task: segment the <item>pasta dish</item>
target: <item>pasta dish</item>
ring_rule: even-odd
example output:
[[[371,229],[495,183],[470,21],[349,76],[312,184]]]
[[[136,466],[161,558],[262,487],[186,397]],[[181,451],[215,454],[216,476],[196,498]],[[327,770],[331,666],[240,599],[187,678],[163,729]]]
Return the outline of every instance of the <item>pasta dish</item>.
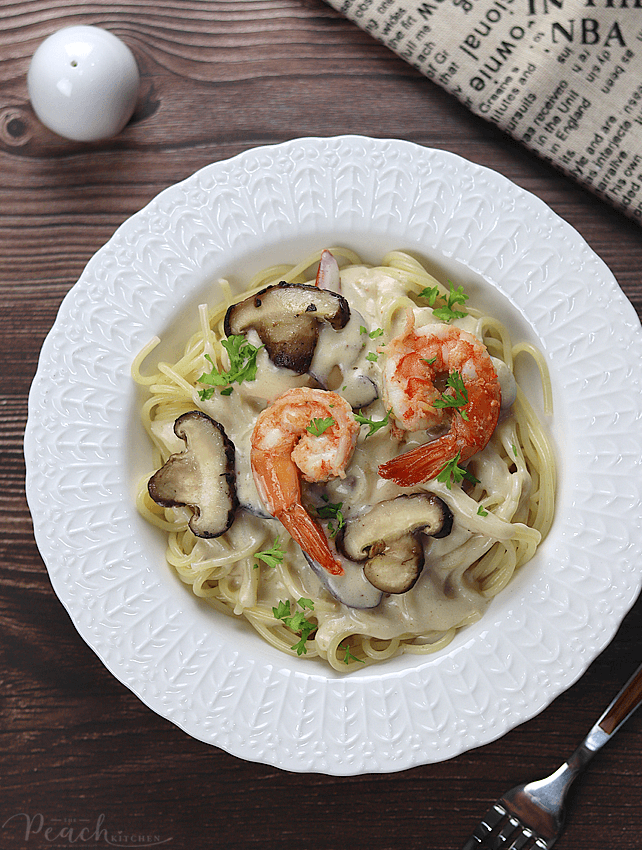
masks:
[[[270,644],[291,655],[325,659],[336,671],[347,672],[401,653],[429,654],[447,646],[459,629],[480,619],[491,600],[531,558],[552,524],[555,499],[555,462],[546,432],[514,376],[516,357],[532,357],[541,376],[545,412],[551,413],[551,387],[543,354],[527,342],[513,342],[504,323],[470,305],[461,285],[434,277],[416,258],[397,250],[372,267],[347,248],[320,250],[297,265],[266,268],[239,293],[221,279],[222,303],[198,307],[198,329],[176,362],[148,365],[160,340],[156,337],[137,355],[131,374],[147,395],[141,415],[154,449],[153,467],[140,486],[137,503],[141,515],[167,535],[167,561],[193,593],[221,613],[244,618]]]

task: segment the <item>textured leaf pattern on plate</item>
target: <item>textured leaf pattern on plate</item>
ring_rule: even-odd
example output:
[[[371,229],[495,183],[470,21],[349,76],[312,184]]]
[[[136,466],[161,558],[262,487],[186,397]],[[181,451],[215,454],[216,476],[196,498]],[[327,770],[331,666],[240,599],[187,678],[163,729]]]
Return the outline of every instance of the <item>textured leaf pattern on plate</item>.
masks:
[[[499,175],[450,154],[399,141],[342,137],[298,140],[255,150],[207,167],[165,191],[123,225],[91,260],[64,302],[43,348],[31,392],[25,445],[28,496],[37,540],[55,589],[82,636],[112,672],[153,709],[195,737],[242,757],[292,770],[347,774],[393,771],[448,758],[493,739],[537,713],[579,677],[612,636],[640,589],[642,486],[642,337],[637,317],[607,268],[574,230],[537,199]],[[201,605],[165,566],[163,541],[138,517],[133,502],[137,476],[146,471],[145,443],[137,417],[137,396],[129,376],[131,361],[142,345],[217,292],[217,278],[228,276],[237,287],[263,266],[299,260],[309,251],[338,243],[354,248],[374,263],[392,248],[413,250],[478,275],[523,318],[548,358],[557,406],[552,427],[560,458],[559,504],[554,529],[536,557],[495,601],[480,622],[461,632],[448,648],[432,657],[404,656],[343,678],[315,662],[283,656],[267,646],[251,631]]]

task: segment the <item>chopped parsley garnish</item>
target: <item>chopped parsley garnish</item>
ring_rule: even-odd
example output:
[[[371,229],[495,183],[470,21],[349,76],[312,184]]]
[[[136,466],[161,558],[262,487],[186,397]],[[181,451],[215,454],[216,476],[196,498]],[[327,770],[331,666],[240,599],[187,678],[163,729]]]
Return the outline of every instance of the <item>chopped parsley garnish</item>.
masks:
[[[427,299],[429,303],[429,306],[434,307],[437,299],[438,298],[442,297],[438,285],[433,287],[426,287],[420,292],[418,297]]]
[[[345,649],[345,654],[343,659],[343,663],[348,664],[352,660],[356,661],[363,664],[366,662],[364,660],[357,657],[352,654],[350,646],[348,645],[339,644],[339,649]]]
[[[481,505],[479,505],[477,512],[478,515],[484,517],[488,516],[488,511]]]
[[[375,339],[383,335],[384,332],[382,328],[377,328],[372,331],[368,332],[367,328],[364,326],[360,326],[360,334],[364,335],[364,333],[368,335],[370,339]]]
[[[366,417],[359,413],[355,413],[354,417],[357,422],[362,425],[367,425],[369,428],[366,438],[371,436],[379,430],[388,424],[391,411],[389,409],[384,419],[380,420],[376,420]]]
[[[216,387],[224,387],[222,394],[229,395],[232,391],[231,384],[236,383],[240,384],[244,381],[251,381],[255,379],[257,370],[256,357],[261,347],[257,347],[248,342],[243,335],[232,335],[222,341],[222,345],[227,351],[230,364],[229,370],[219,370],[214,363],[210,356],[206,353],[205,358],[211,363],[212,369],[209,373],[205,373],[198,379],[198,383],[208,385],[207,389],[199,390],[199,395],[202,401],[209,399],[213,396]]]
[[[307,619],[305,613],[306,609],[314,610],[314,604],[312,600],[305,598],[300,598],[294,606],[298,605],[301,610],[293,611],[291,605],[290,600],[280,601],[277,606],[272,608],[273,614],[275,618],[282,621],[285,626],[295,633],[300,634],[300,640],[290,648],[295,649],[298,655],[307,654],[306,642],[310,634],[317,629],[317,624]]]
[[[456,369],[448,377],[446,384],[449,388],[453,390],[453,394],[446,392],[438,399],[433,402],[433,407],[438,408],[453,408],[461,415],[462,419],[468,421],[469,417],[466,411],[460,409],[468,403],[468,393],[460,374]]]
[[[459,483],[465,479],[473,483],[479,483],[479,480],[470,472],[466,469],[458,465],[461,453],[458,451],[456,456],[444,466],[437,476],[437,480],[442,483],[445,483],[448,489],[451,489],[452,482]]]
[[[433,311],[434,316],[440,320],[446,322],[465,317],[468,313],[454,309],[454,305],[459,304],[464,304],[468,299],[468,295],[464,293],[462,285],[454,289],[452,282],[448,280],[450,291],[447,296],[441,294],[438,286],[424,288],[419,294],[419,296],[427,299],[430,306],[434,308]],[[442,299],[445,303],[435,308],[438,299]]]
[[[362,325],[360,328],[360,334],[367,335],[369,339],[373,340],[385,334],[382,328],[377,328],[369,332],[366,327]],[[378,362],[378,354],[373,352],[367,354],[365,359],[371,362]]]
[[[307,427],[306,430],[314,436],[320,436],[335,423],[334,417],[328,417],[326,418],[313,418]]]
[[[342,511],[343,502],[335,503],[331,503],[326,495],[322,495],[322,498],[326,504],[322,505],[317,508],[317,513],[320,518],[329,520],[328,527],[331,537],[335,537],[337,533],[345,524],[345,520]],[[336,521],[336,527],[333,521]]]
[[[261,552],[257,552],[254,556],[256,560],[254,567],[256,570],[259,566],[258,561],[261,561],[270,567],[275,567],[283,561],[285,553],[279,541],[279,536],[277,535],[271,548]]]

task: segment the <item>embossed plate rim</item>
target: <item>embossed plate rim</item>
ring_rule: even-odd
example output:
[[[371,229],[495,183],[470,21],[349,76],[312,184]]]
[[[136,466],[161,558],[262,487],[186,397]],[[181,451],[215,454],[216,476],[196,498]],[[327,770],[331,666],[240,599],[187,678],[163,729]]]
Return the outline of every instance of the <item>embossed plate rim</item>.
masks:
[[[640,590],[640,475],[622,474],[623,461],[639,469],[642,454],[639,393],[642,347],[639,320],[608,269],[577,233],[542,202],[502,176],[452,154],[396,140],[343,137],[301,139],[251,150],[207,167],[163,192],[123,224],[91,261],[65,300],[43,347],[30,395],[26,434],[27,494],[37,541],[54,587],[77,629],[111,672],[146,704],[192,736],[241,757],[291,770],[345,775],[398,770],[451,757],[492,740],[537,713],[580,676],[613,635]],[[298,240],[301,247],[340,235],[343,243],[379,256],[385,247],[421,248],[484,277],[523,314],[541,339],[553,373],[559,427],[582,438],[565,447],[559,493],[565,521],[558,521],[530,573],[522,572],[479,623],[462,632],[447,650],[425,659],[407,656],[343,677],[303,660],[285,658],[239,627],[223,625],[171,579],[158,555],[157,539],[133,510],[127,430],[136,404],[127,366],[141,345],[199,294],[221,267],[273,250],[284,240]],[[596,390],[587,388],[586,375],[598,367],[598,355],[609,374]],[[593,446],[608,426],[609,436],[603,451]],[[625,384],[630,392],[624,401],[613,403]],[[603,528],[610,511],[614,527]],[[624,492],[610,490],[613,478]]]

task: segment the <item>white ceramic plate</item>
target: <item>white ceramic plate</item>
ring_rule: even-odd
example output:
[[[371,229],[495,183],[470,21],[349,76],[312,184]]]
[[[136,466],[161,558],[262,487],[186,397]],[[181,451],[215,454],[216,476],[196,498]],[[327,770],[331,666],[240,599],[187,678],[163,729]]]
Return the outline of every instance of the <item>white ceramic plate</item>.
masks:
[[[38,543],[56,591],[80,633],[112,673],[150,707],[193,736],[244,758],[292,770],[342,774],[393,771],[446,759],[490,741],[540,711],[578,678],[609,641],[640,590],[642,530],[641,330],[638,319],[607,268],[578,234],[544,204],[496,173],[449,154],[398,141],[343,137],[299,140],[253,150],[208,167],[167,190],[129,220],[93,258],[64,301],[43,349],[31,393],[25,444],[28,498]],[[560,479],[556,519],[549,538],[477,625],[464,629],[446,650],[427,659],[406,655],[343,677],[314,661],[287,658],[263,643],[250,629],[203,606],[172,575],[164,560],[164,540],[138,517],[133,501],[137,478],[152,461],[138,418],[139,399],[130,379],[131,359],[153,334],[165,335],[169,349],[196,323],[193,307],[213,295],[219,275],[238,281],[272,262],[299,260],[313,249],[339,243],[351,246],[372,262],[394,247],[416,251],[462,281],[473,302],[485,301],[521,335],[538,340],[551,367],[556,407],[552,432],[559,453]]]

